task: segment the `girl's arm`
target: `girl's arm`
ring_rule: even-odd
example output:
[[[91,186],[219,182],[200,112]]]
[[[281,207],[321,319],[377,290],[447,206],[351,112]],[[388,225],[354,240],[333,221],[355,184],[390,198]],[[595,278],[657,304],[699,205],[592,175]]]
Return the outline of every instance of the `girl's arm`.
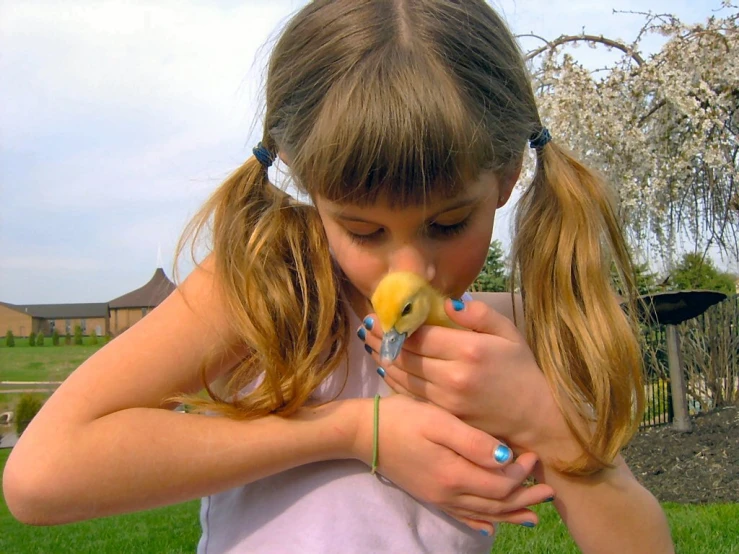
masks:
[[[590,477],[572,477],[564,475],[544,464],[535,471],[536,480],[549,484],[556,492],[555,506],[573,538],[583,553],[624,553],[666,554],[674,552],[669,526],[659,503],[647,490],[638,483],[626,465],[623,459],[619,456],[613,469],[605,469]]]
[[[222,353],[206,371],[211,382],[232,367],[239,360],[235,337],[231,333],[207,262],[204,269],[197,268],[184,284],[145,318],[92,356],[67,378],[30,424],[11,453],[4,472],[3,487],[9,508],[19,520],[34,524],[54,524],[149,508],[196,498],[312,461],[349,456],[354,427],[352,403],[336,403],[287,420],[274,416],[250,422],[172,412],[163,405],[163,399],[181,392],[194,392],[201,388],[200,366],[213,348]]]
[[[12,514],[22,522],[42,525],[59,524],[177,503],[239,486],[293,467],[322,460],[349,458],[371,461],[373,400],[369,399],[344,400],[317,407],[305,407],[290,419],[273,416],[247,421],[172,412],[162,402],[176,393],[196,392],[201,386],[201,363],[212,359],[205,372],[210,383],[226,373],[240,358],[237,338],[232,335],[207,262],[204,269],[196,269],[177,291],[132,328],[97,352],[66,379],[25,431],[8,460],[3,477],[4,497]],[[522,522],[536,516],[524,509],[552,494],[547,484],[531,488],[520,487],[537,459],[532,454],[513,464],[498,464],[492,455],[500,442],[433,406],[397,396],[383,400],[381,471],[412,495],[428,501],[470,525],[489,530],[491,521]],[[481,523],[464,516],[481,511]]]

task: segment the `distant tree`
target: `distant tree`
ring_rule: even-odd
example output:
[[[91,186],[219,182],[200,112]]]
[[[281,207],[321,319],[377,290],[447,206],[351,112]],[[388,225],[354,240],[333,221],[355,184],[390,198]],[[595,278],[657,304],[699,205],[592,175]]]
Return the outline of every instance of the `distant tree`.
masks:
[[[32,331],[29,335],[28,342],[29,346],[35,346],[36,342],[36,333]]]
[[[506,267],[502,245],[499,240],[494,240],[490,245],[484,266],[474,283],[473,288],[478,291],[493,292],[501,292],[508,291],[509,280],[509,276],[506,271]]]
[[[646,295],[656,291],[659,287],[656,274],[652,272],[648,263],[633,264],[634,276],[638,294],[641,295]],[[619,281],[615,268],[613,264],[611,273],[614,283],[616,283],[616,289],[619,294],[623,294],[623,292],[618,285]]]
[[[75,325],[74,338],[74,344],[77,345],[82,345],[83,343],[83,335],[81,326],[77,325],[76,327]]]
[[[95,330],[92,330],[90,334],[90,339],[89,344],[93,345],[97,345],[98,343],[98,339],[97,334]]]
[[[65,345],[71,345],[72,343],[72,337],[68,330],[65,335],[65,342],[64,340]]]
[[[696,253],[686,253],[681,261],[675,268],[671,274],[672,287],[679,290],[699,289],[720,291],[729,294],[735,294],[735,277],[728,273],[718,270],[711,259]]]
[[[24,394],[17,403],[15,416],[16,422],[16,432],[19,437],[23,433],[28,425],[41,408],[43,404],[43,400],[37,396],[29,394]]]
[[[45,338],[44,333],[40,331],[37,335],[36,338],[36,346],[43,346]]]
[[[13,347],[15,346],[15,342],[14,337],[12,330],[8,330],[6,333],[6,337],[5,338],[7,347]]]
[[[58,331],[55,329],[54,328],[52,335],[52,343],[54,346],[58,346],[59,344],[60,337]]]

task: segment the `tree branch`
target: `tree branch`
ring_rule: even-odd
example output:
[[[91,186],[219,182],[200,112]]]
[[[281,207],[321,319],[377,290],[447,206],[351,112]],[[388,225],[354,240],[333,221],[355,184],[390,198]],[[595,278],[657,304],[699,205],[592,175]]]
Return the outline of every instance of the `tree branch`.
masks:
[[[516,36],[530,36],[545,41],[546,45],[527,53],[525,59],[528,61],[548,50],[553,50],[565,44],[575,42],[584,42],[599,43],[622,51],[633,59],[640,66],[645,63],[643,58],[634,50],[630,47],[620,42],[600,36],[583,34],[579,35],[563,35],[553,41],[547,41],[539,36],[530,34]]]

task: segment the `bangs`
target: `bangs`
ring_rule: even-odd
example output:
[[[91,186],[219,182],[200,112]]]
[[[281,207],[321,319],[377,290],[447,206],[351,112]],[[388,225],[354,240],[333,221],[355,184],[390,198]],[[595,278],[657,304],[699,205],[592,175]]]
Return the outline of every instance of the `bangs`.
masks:
[[[300,145],[293,167],[306,191],[334,202],[368,205],[382,198],[399,207],[423,204],[431,198],[445,199],[460,193],[468,180],[477,178],[484,169],[493,169],[493,143],[484,125],[485,114],[474,112],[474,103],[444,70],[430,52],[419,53],[408,47],[388,45],[363,59],[361,63],[336,81],[321,103],[316,121],[304,143]]]

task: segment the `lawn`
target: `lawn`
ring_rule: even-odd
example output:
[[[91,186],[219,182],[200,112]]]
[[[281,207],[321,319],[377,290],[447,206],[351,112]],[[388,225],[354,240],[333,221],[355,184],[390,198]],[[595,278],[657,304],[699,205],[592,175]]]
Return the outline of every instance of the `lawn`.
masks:
[[[168,554],[194,552],[199,538],[198,500],[149,511],[54,527],[33,527],[20,524],[10,514],[4,501],[0,497],[0,552],[11,554],[53,553],[58,554],[136,554],[147,553]],[[684,505],[668,503],[663,505],[671,525],[678,554],[739,554],[739,531],[736,524],[739,519],[739,504],[709,505]],[[550,504],[536,507],[542,521],[535,530],[502,524],[493,553],[559,554],[575,554],[579,552],[570,538],[557,513]],[[3,468],[10,451],[0,449],[0,472]]]
[[[50,338],[46,340],[44,346],[27,347],[27,339],[16,339],[16,347],[7,347],[4,340],[0,341],[0,381],[62,381],[75,369],[95,352],[103,346],[102,341],[97,345],[68,345],[52,346]]]

